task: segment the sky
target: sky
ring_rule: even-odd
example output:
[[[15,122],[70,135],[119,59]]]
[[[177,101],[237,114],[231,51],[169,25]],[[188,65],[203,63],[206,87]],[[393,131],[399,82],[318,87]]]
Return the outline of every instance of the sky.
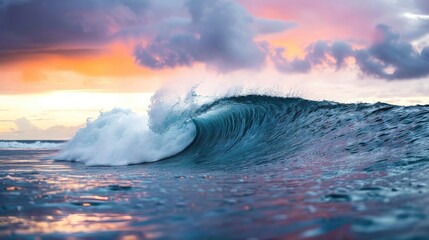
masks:
[[[429,0],[326,0],[322,1],[302,0],[114,0],[0,0],[0,139],[68,139],[89,119],[97,117],[100,111],[106,111],[116,107],[128,108],[141,113],[147,111],[151,95],[163,86],[204,81],[215,87],[227,87],[236,84],[271,87],[286,93],[290,92],[307,99],[346,102],[383,102],[402,105],[429,104]]]

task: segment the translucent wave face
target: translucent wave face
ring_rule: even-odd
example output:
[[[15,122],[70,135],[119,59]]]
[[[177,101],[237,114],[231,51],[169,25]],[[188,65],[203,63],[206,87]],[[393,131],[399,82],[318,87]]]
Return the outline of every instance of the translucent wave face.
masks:
[[[184,123],[172,125],[169,129],[162,133],[154,133],[148,126],[148,117],[139,115],[129,110],[117,109],[111,111],[102,113],[96,120],[87,123],[86,127],[78,131],[75,137],[69,142],[55,159],[62,160],[79,161],[89,165],[124,165],[155,161],[175,155],[191,143],[195,136],[195,127],[190,123]]]

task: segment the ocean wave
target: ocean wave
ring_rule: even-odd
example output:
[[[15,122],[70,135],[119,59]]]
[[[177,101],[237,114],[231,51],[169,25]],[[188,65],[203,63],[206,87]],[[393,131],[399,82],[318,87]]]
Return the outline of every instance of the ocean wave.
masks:
[[[429,106],[403,107],[380,103],[374,104],[345,104],[323,101],[311,101],[298,98],[277,97],[258,95],[232,96],[216,99],[203,99],[191,93],[173,103],[160,96],[156,96],[148,116],[141,116],[128,110],[116,109],[110,112],[102,113],[100,117],[79,131],[56,158],[62,160],[81,161],[88,165],[123,165],[158,161],[167,158],[180,164],[184,163],[218,167],[257,165],[278,161],[298,161],[302,164],[309,159],[331,159],[331,161],[350,161],[356,164],[362,164],[368,161],[375,162],[385,159],[392,161],[408,161],[412,155],[414,161],[429,155]]]
[[[186,150],[175,156],[175,161],[189,161],[208,167],[235,168],[239,166],[252,166],[276,162],[297,162],[300,166],[316,159],[322,163],[324,159],[331,163],[338,162],[348,162],[349,167],[387,160],[407,165],[412,162],[425,160],[429,154],[429,106],[403,107],[380,103],[372,104],[343,104],[325,101],[311,101],[299,98],[289,98],[253,95],[221,99],[206,107],[204,112],[193,118],[197,133],[193,142]]]

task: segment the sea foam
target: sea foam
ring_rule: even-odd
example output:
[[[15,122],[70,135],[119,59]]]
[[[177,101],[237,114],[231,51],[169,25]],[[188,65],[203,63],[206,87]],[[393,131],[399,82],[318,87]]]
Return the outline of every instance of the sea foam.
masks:
[[[34,141],[36,142],[28,141],[0,141],[0,149],[61,149],[64,144],[65,143],[54,142]]]
[[[73,139],[68,142],[60,153],[55,158],[58,160],[81,161],[88,165],[122,165],[156,161],[176,154],[181,151],[192,142],[195,136],[195,127],[189,123],[177,124],[172,126],[161,133],[156,133],[149,128],[147,116],[137,114],[129,110],[119,109],[115,109],[108,112],[103,112],[96,120],[88,122],[86,126],[78,131]]]

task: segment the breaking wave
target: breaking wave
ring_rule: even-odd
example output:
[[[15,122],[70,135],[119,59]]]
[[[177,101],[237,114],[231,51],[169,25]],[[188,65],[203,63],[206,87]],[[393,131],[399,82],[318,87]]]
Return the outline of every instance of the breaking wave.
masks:
[[[406,165],[429,160],[429,106],[403,107],[380,103],[372,104],[343,104],[325,101],[311,101],[298,98],[291,98],[257,95],[233,96],[216,99],[202,99],[191,93],[173,104],[159,96],[155,96],[147,117],[139,115],[128,110],[117,109],[103,113],[95,121],[89,122],[86,127],[80,130],[72,140],[67,143],[56,159],[61,160],[81,161],[88,165],[123,165],[158,161],[164,159],[180,164],[185,163],[218,167],[232,167],[263,164],[273,162],[289,162],[298,161],[302,164],[317,159],[321,163],[325,158],[332,164],[341,161],[349,161],[350,165],[365,164],[370,168],[374,163],[383,165],[383,161]]]

